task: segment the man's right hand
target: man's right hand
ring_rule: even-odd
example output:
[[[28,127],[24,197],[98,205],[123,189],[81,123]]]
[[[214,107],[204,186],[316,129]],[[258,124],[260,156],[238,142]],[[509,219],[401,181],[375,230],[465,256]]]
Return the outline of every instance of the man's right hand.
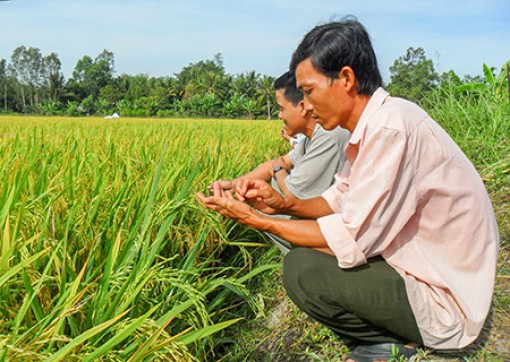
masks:
[[[236,188],[236,196],[238,200],[246,202],[262,212],[269,214],[280,214],[285,213],[289,205],[289,200],[288,200],[270,186],[267,182],[260,180],[243,180],[238,182]]]

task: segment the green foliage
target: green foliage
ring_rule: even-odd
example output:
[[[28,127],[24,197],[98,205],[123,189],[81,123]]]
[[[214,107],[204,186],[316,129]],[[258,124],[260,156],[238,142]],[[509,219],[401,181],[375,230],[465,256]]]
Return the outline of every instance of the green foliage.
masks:
[[[508,100],[510,106],[510,97],[508,96],[509,84],[509,73],[510,61],[507,61],[501,68],[499,75],[495,75],[495,70],[489,67],[485,63],[483,66],[483,73],[486,78],[482,81],[475,81],[456,86],[456,91],[464,93],[487,94],[491,94],[496,102],[500,101],[504,102]]]
[[[438,78],[437,74],[434,69],[433,62],[425,57],[425,51],[420,47],[416,48],[410,47],[404,56],[399,57],[390,68],[391,78],[387,88],[392,95],[404,97],[412,101],[419,102],[432,90],[437,82]]]
[[[8,66],[1,71],[0,78],[3,88],[4,110],[9,102],[14,110],[22,112],[32,112],[38,110],[42,102],[51,102],[57,100],[62,92],[63,80],[63,76],[60,70],[61,65],[60,61],[55,53],[45,56],[42,55],[40,49],[32,47],[28,48],[21,46],[14,50]]]
[[[189,98],[176,102],[175,108],[180,115],[184,116],[199,117],[203,115],[207,117],[216,117],[220,116],[221,104],[221,100],[213,93],[206,93],[204,94],[196,94]]]
[[[222,113],[225,117],[234,119],[235,118],[247,118],[245,111],[247,107],[245,106],[248,101],[248,97],[236,93],[231,96],[229,100],[223,104]]]
[[[262,119],[270,119],[277,116],[277,107],[273,87],[274,78],[251,71],[231,75],[226,73],[221,54],[216,54],[212,60],[202,60],[188,65],[172,77],[150,77],[146,74],[114,76],[115,70],[114,54],[106,49],[94,58],[86,55],[77,62],[72,77],[66,83],[60,70],[61,62],[55,53],[44,56],[38,48],[27,48],[22,46],[15,49],[9,62],[0,59],[0,99],[3,112],[39,113],[45,115],[65,114],[69,115],[90,114],[106,115],[115,112],[124,117],[160,117],[169,116]],[[410,47],[404,56],[399,57],[390,68],[391,79],[387,87],[391,94],[408,98],[421,103],[438,83],[446,84],[445,80],[449,79],[449,87],[457,87],[460,92],[481,93],[488,87],[496,88],[496,94],[504,94],[506,67],[497,76],[492,69],[484,65],[484,78],[476,76],[466,76],[462,81],[451,71],[438,77],[431,60],[427,59],[423,49]],[[77,110],[74,103],[79,105]]]
[[[498,83],[471,83],[463,85],[458,85],[458,81],[454,77],[453,82],[445,79],[437,86],[424,103],[434,119],[440,122],[453,138],[465,146],[464,152],[478,165],[491,164],[498,161],[501,154],[501,149],[508,146],[508,136],[510,132],[510,124],[509,105],[505,104],[508,97],[508,88],[506,82]],[[498,79],[504,79],[501,75]]]
[[[177,94],[184,100],[192,97],[195,95],[205,93],[218,93],[220,99],[225,92],[225,85],[224,81],[225,75],[221,54],[219,53],[215,55],[215,60],[208,60],[191,63],[182,69],[180,73],[176,75],[176,82]]]
[[[114,57],[113,53],[107,50],[103,50],[94,60],[87,55],[78,61],[73,72],[73,76],[69,81],[68,86],[77,97],[77,99],[83,99],[90,96],[94,102],[99,96],[101,88],[106,86],[113,80],[114,66]],[[93,109],[88,110],[93,112]]]
[[[49,100],[51,101],[46,101],[42,103],[40,111],[41,114],[46,115],[52,116],[55,115],[59,115],[61,112],[62,105],[61,104],[58,100]]]
[[[95,109],[95,103],[92,95],[89,95],[82,100],[79,108],[84,114],[89,115],[93,114]]]
[[[121,94],[119,89],[113,85],[112,84],[108,84],[100,89],[100,99],[104,99],[105,100],[108,107],[114,107],[116,103],[122,99],[122,94]]]
[[[216,54],[213,60],[202,60],[188,65],[173,77],[150,77],[144,74],[132,75],[123,74],[114,78],[114,54],[106,49],[94,59],[87,55],[83,56],[76,64],[72,77],[66,83],[60,69],[61,64],[55,52],[43,57],[39,49],[19,47],[12,53],[10,65],[4,59],[0,64],[0,86],[4,91],[0,93],[4,111],[11,110],[27,113],[34,112],[46,115],[62,113],[72,115],[77,113],[93,115],[104,115],[116,112],[125,117],[183,116],[192,117],[236,118],[271,118],[275,115],[277,106],[273,90],[273,78],[261,75],[253,71],[233,76],[225,72],[221,53]],[[74,108],[66,110],[66,105],[76,103],[80,105],[78,113]],[[62,106],[56,111],[50,106],[59,102]]]
[[[67,106],[65,111],[65,115],[73,117],[74,116],[78,116],[79,114],[79,106],[77,102],[72,101],[68,101]]]

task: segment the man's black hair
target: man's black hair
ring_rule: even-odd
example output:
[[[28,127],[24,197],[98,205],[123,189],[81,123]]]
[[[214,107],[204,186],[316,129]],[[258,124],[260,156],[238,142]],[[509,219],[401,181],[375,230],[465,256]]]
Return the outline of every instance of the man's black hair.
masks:
[[[283,94],[285,98],[295,106],[297,106],[299,102],[303,100],[303,95],[301,91],[297,88],[296,83],[296,78],[293,72],[288,71],[275,80],[274,85],[275,90],[283,89],[284,90]]]
[[[345,66],[350,66],[353,70],[357,80],[357,93],[364,95],[372,95],[378,87],[383,85],[382,78],[378,68],[376,56],[368,33],[363,25],[350,16],[341,20],[319,25],[312,29],[303,39],[293,54],[289,69],[295,73],[297,66],[303,61],[309,58],[316,69],[331,79],[338,78],[340,70]]]

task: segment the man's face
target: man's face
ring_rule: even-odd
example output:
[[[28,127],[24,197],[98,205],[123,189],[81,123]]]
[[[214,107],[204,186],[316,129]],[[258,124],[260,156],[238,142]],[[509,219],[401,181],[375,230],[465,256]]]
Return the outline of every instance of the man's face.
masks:
[[[296,69],[297,86],[303,92],[305,105],[305,109],[312,112],[312,117],[316,118],[316,121],[322,125],[324,129],[331,130],[339,125],[345,127],[347,110],[343,103],[347,101],[341,86],[342,78],[332,80],[317,70],[313,65],[309,58],[299,63]]]
[[[280,109],[278,116],[284,123],[288,129],[288,133],[290,136],[294,136],[298,133],[305,133],[306,129],[306,120],[303,116],[305,113],[302,101],[296,105],[289,101],[285,98],[283,89],[276,90],[276,99]]]

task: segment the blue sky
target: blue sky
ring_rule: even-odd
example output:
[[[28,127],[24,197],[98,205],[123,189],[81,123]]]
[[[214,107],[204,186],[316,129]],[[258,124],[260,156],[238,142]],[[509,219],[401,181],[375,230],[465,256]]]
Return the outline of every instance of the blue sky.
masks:
[[[347,15],[354,15],[365,25],[371,35],[383,77],[389,81],[389,68],[395,59],[403,55],[409,47],[422,47],[439,72],[454,70],[459,76],[481,74],[483,62],[498,68],[510,58],[510,0],[429,0],[425,1],[399,0],[208,0],[13,0],[0,3],[0,57],[9,60],[13,50],[20,45],[39,48],[44,56],[55,51],[63,64],[62,69],[67,79],[77,63],[85,54],[95,58],[104,48],[114,52],[117,74],[127,73],[133,75],[143,73],[153,76],[173,75],[189,64],[201,60],[212,59],[216,53],[222,53],[225,69],[231,75],[253,70],[259,73],[276,76],[286,70],[293,51],[306,32],[320,23]]]

